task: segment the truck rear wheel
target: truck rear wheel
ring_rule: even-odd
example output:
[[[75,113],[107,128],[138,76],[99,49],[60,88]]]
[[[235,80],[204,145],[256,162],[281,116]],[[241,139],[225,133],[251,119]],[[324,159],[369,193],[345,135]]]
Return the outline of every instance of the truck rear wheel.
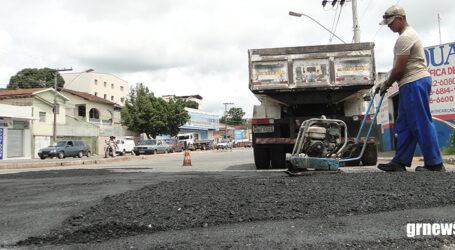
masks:
[[[370,143],[366,145],[365,151],[361,159],[364,166],[376,165],[377,163],[378,152],[377,151],[377,147],[374,143]]]
[[[254,158],[255,164],[257,169],[268,169],[270,166],[270,160],[269,149],[263,148],[254,148]]]
[[[270,149],[271,153],[271,167],[274,169],[284,169],[285,167],[285,153],[283,148],[273,148],[275,149]]]

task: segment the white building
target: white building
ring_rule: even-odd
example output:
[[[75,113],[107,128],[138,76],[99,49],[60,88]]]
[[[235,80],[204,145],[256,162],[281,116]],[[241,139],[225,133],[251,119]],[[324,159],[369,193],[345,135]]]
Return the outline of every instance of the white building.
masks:
[[[31,106],[20,106],[0,104],[0,160],[11,159],[30,159],[32,155],[32,139],[30,125],[30,121],[34,120]]]
[[[128,84],[127,82],[112,74],[104,73],[100,73],[91,71],[89,72],[61,73],[61,75],[65,81],[64,88],[74,90],[91,94],[102,98],[115,103],[123,107],[128,96]]]

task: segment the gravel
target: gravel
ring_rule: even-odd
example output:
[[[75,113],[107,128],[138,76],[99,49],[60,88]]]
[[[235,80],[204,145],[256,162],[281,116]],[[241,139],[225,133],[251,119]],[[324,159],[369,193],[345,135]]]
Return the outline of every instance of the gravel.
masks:
[[[438,207],[455,204],[455,173],[361,173],[321,175],[298,177],[279,176],[265,173],[254,177],[217,176],[191,177],[177,181],[167,182],[146,186],[141,189],[106,197],[98,203],[67,218],[60,227],[54,229],[45,235],[34,236],[17,243],[17,246],[36,246],[96,243],[130,236],[183,229],[202,228],[220,225],[249,222],[332,217],[375,213],[385,211]],[[325,245],[330,248],[346,248],[380,247],[385,245],[380,243],[354,242],[353,245]],[[390,247],[406,247],[407,241],[390,241],[385,246]],[[435,247],[440,246],[444,241],[436,240],[424,245]],[[158,247],[173,248],[180,245],[166,245]],[[305,246],[311,249],[315,246]]]

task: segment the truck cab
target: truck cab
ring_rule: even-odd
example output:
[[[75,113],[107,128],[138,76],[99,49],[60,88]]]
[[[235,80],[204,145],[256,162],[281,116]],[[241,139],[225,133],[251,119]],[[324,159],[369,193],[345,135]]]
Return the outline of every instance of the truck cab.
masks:
[[[194,138],[195,137],[193,133],[187,133],[183,134],[179,134],[177,135],[178,139],[179,142],[183,142],[184,151],[185,150],[193,150]]]

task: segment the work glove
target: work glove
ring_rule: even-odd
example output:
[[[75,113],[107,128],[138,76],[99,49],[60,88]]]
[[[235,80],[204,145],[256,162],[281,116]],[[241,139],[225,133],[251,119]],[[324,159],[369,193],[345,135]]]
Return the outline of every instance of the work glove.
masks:
[[[386,93],[388,88],[390,87],[386,85],[386,81],[385,81],[381,83],[376,86],[375,91],[374,93],[377,94],[375,93],[380,93],[381,96],[385,94]]]

